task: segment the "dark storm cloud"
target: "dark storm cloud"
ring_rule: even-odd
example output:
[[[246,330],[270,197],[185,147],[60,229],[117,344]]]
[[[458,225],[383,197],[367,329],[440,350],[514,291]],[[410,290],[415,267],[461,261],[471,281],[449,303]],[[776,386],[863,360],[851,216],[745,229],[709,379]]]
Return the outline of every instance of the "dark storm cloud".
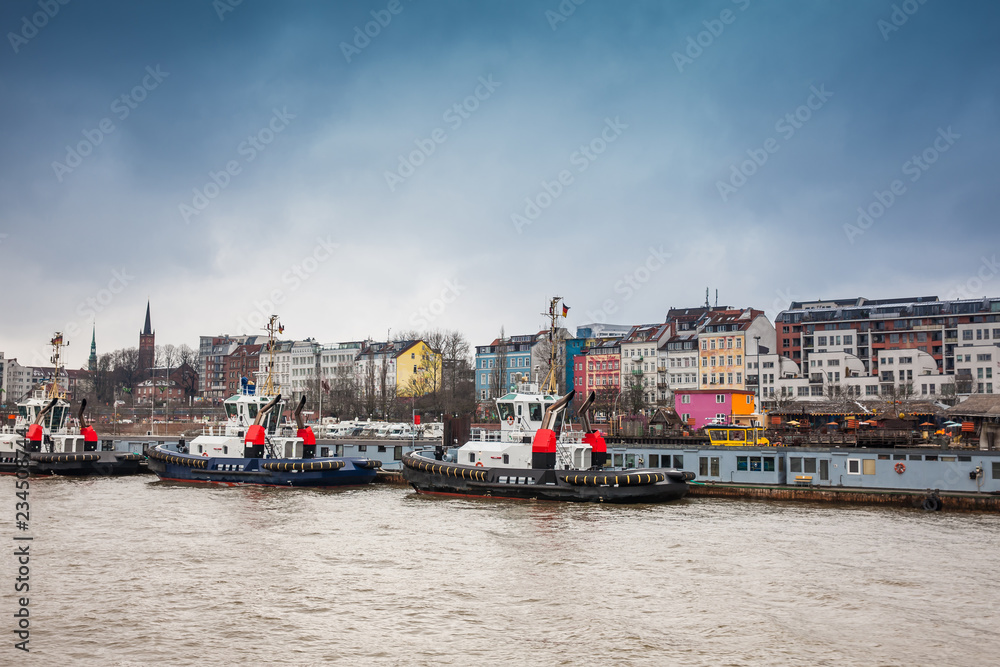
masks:
[[[46,290],[46,300],[28,300],[0,325],[0,347],[12,357],[70,321],[85,329],[96,314],[105,348],[131,344],[149,296],[162,341],[194,343],[198,334],[232,331],[261,307],[261,295],[278,290],[295,335],[337,341],[414,327],[442,291],[461,284],[457,298],[427,325],[461,328],[476,342],[506,330],[532,330],[549,292],[564,294],[579,324],[612,302],[611,321],[656,321],[670,305],[696,305],[709,285],[727,303],[767,308],[789,298],[948,292],[983,254],[1000,250],[995,224],[998,62],[995,38],[999,9],[990,2],[767,3],[751,0],[686,3],[460,2],[204,2],[7,2],[0,10],[0,233],[0,264],[5,284]],[[123,268],[136,277],[97,311],[88,305]],[[645,281],[629,288],[628,278],[660,252],[671,257]],[[858,213],[887,198],[896,180],[905,188],[862,228]],[[322,243],[338,244],[330,258],[305,271]],[[946,151],[933,149],[942,132],[953,138]],[[91,153],[69,168],[80,142]]]

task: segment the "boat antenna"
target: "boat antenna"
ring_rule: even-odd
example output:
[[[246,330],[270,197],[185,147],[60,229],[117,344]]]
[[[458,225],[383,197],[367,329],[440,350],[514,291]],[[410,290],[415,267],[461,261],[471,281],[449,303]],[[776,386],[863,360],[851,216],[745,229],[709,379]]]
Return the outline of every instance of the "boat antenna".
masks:
[[[563,297],[557,296],[551,298],[548,313],[542,313],[542,315],[548,317],[550,321],[550,326],[548,335],[549,345],[549,365],[547,374],[541,388],[544,393],[551,395],[558,393],[558,386],[556,369],[557,353],[556,343],[557,321],[560,316],[557,306]],[[563,312],[569,309],[564,305]]]

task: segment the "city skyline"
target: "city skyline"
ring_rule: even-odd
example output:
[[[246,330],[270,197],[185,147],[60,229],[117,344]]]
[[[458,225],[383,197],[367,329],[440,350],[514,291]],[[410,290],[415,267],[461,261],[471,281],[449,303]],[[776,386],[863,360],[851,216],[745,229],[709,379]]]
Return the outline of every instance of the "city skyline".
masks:
[[[54,331],[65,332],[69,366],[85,367],[94,318],[99,352],[135,345],[148,298],[158,342],[195,346],[199,335],[257,333],[254,321],[276,311],[293,339],[384,340],[390,330],[457,329],[475,346],[507,333],[537,332],[548,297],[559,293],[571,308],[566,327],[597,321],[625,324],[661,321],[668,308],[715,303],[763,309],[770,319],[795,299],[936,295],[942,299],[998,294],[995,169],[997,52],[991,33],[1000,9],[989,3],[882,2],[848,7],[816,1],[779,9],[749,0],[706,2],[678,9],[647,1],[623,8],[587,3],[373,3],[331,7],[317,3],[265,7],[221,1],[156,5],[11,2],[0,8],[3,135],[0,171],[0,276],[27,297],[0,324],[0,349],[33,365]]]

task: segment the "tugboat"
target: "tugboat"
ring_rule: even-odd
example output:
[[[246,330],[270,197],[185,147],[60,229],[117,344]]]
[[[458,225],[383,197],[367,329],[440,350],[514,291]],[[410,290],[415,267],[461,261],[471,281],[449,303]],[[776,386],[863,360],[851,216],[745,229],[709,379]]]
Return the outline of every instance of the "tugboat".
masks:
[[[403,476],[419,493],[581,502],[629,503],[652,503],[680,499],[688,492],[687,482],[695,478],[693,473],[671,468],[620,470],[609,470],[604,436],[590,425],[589,410],[596,396],[592,391],[580,408],[583,436],[561,433],[564,410],[575,394],[573,390],[561,397],[557,397],[555,344],[550,351],[549,372],[542,392],[529,382],[520,383],[519,389],[496,400],[501,423],[499,439],[471,441],[446,456],[442,448],[418,451],[403,457]],[[551,318],[550,340],[555,341],[557,306],[560,296],[551,300],[548,314]]]
[[[192,440],[185,452],[170,451],[162,445],[146,449],[148,467],[162,480],[189,482],[205,482],[229,485],[295,486],[326,487],[367,484],[374,481],[381,462],[366,458],[316,457],[316,439],[311,427],[305,426],[301,413],[306,401],[303,395],[293,413],[297,428],[295,434],[287,433],[281,422],[284,406],[282,396],[275,388],[273,378],[275,342],[274,333],[284,329],[277,324],[277,316],[271,316],[265,330],[269,333],[267,370],[255,374],[262,383],[259,393],[256,384],[243,378],[241,382],[241,393],[225,400],[227,419],[224,435],[200,435]]]
[[[143,457],[134,453],[115,451],[99,451],[99,440],[94,428],[88,425],[84,417],[87,401],[83,399],[78,413],[79,433],[72,432],[69,427],[70,405],[65,399],[65,394],[58,385],[61,368],[61,349],[64,345],[62,336],[58,331],[52,339],[54,376],[48,388],[36,387],[27,399],[18,403],[18,413],[13,430],[0,434],[0,472],[15,472],[17,456],[28,455],[30,473],[46,475],[53,474],[72,476],[101,475],[128,475],[138,473]]]

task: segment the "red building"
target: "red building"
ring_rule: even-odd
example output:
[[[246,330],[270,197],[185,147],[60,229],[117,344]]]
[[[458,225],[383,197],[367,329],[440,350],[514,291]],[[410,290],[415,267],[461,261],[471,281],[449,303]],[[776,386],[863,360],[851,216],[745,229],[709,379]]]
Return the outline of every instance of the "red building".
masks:
[[[238,393],[240,389],[241,378],[245,377],[252,382],[256,382],[255,373],[260,369],[260,352],[263,345],[241,345],[225,358],[225,383],[230,395]]]

